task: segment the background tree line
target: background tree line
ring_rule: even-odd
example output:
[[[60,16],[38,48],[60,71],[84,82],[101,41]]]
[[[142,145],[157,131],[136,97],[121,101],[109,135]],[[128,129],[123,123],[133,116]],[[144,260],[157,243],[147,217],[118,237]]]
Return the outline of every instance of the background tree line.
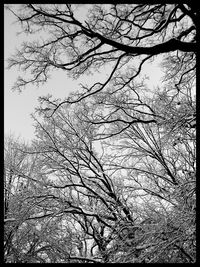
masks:
[[[91,4],[86,18],[83,22],[76,17],[78,5],[60,4],[33,4],[6,6],[10,11],[14,13],[24,32],[35,37],[34,41],[24,42],[22,46],[8,61],[8,68],[19,67],[24,76],[18,78],[14,86],[14,90],[21,90],[30,84],[39,85],[47,81],[52,70],[61,69],[74,79],[100,71],[106,66],[110,66],[110,71],[104,81],[96,81],[91,84],[82,84],[79,91],[75,91],[61,101],[49,95],[39,99],[39,105],[33,117],[36,135],[30,146],[12,136],[5,136],[4,169],[4,234],[5,262],[37,263],[84,262],[112,262],[179,263],[195,262],[196,258],[196,111],[195,86],[197,6],[189,4],[119,4],[115,5]],[[153,62],[157,57],[161,57],[161,66],[165,74],[161,86],[153,90],[148,87],[148,83],[141,74],[144,64]]]

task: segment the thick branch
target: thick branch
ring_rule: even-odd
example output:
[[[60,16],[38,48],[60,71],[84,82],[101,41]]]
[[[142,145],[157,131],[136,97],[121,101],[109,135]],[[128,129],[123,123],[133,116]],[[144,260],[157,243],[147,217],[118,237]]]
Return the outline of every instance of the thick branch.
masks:
[[[104,43],[112,46],[116,48],[129,54],[138,54],[143,55],[141,54],[155,55],[163,53],[171,52],[173,51],[180,50],[184,52],[195,52],[197,51],[197,47],[196,43],[184,42],[178,40],[174,38],[171,39],[163,43],[154,46],[148,47],[142,47],[134,46],[134,47],[122,44],[115,41],[109,39],[103,36],[98,33],[92,32],[88,32],[84,30],[85,34],[93,38],[97,37]]]

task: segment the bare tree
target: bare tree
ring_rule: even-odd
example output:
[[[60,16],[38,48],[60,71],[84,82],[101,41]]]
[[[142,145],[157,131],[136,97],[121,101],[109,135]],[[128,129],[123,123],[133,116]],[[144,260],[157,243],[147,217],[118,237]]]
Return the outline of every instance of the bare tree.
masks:
[[[22,31],[34,36],[37,41],[31,42],[24,42],[21,48],[9,61],[8,68],[18,66],[24,74],[29,72],[29,76],[19,77],[13,88],[21,90],[25,86],[29,84],[39,84],[47,81],[52,69],[61,69],[75,79],[102,70],[106,66],[110,66],[110,71],[105,81],[98,81],[92,84],[81,84],[82,90],[78,93],[72,94],[63,101],[57,102],[44,97],[46,107],[52,110],[52,114],[64,103],[73,103],[78,102],[90,96],[94,97],[92,102],[98,114],[94,118],[96,123],[111,123],[117,120],[123,124],[123,128],[127,128],[133,123],[156,123],[159,117],[144,98],[145,90],[144,82],[141,73],[143,66],[146,62],[150,63],[157,57],[162,55],[163,59],[162,63],[166,73],[165,78],[165,93],[173,103],[182,102],[182,97],[186,94],[194,101],[195,76],[196,30],[196,18],[198,9],[189,4],[171,4],[95,5],[89,5],[89,10],[84,22],[78,19],[77,5],[39,5],[29,4],[13,8],[8,7],[15,15],[22,26]],[[126,113],[126,109],[133,109],[133,114],[128,115],[125,120],[120,121],[120,113]],[[101,107],[108,112],[99,112]],[[42,40],[37,34],[44,34]]]
[[[91,5],[88,14],[83,23],[76,18],[76,5],[62,5],[57,4],[53,5],[40,5],[28,4],[20,6],[16,11],[8,7],[15,15],[20,23],[21,22],[24,32],[31,35],[40,32],[45,34],[45,40],[35,41],[31,43],[24,43],[21,50],[9,60],[9,67],[16,66],[20,66],[22,71],[30,71],[31,77],[30,79],[19,78],[15,86],[18,90],[29,83],[38,83],[45,82],[51,69],[59,68],[69,72],[72,77],[77,78],[85,73],[96,70],[108,63],[112,64],[112,70],[108,78],[105,83],[95,83],[92,87],[83,86],[83,93],[76,101],[105,89],[109,85],[111,81],[116,80],[120,73],[124,74],[129,69],[127,77],[121,78],[121,86],[122,88],[131,82],[140,72],[143,64],[157,55],[166,53],[172,65],[173,64],[182,66],[187,61],[194,60],[194,53],[197,51],[195,39],[197,10],[194,6],[187,4],[157,4],[109,5]],[[180,70],[176,68],[174,76],[178,71],[180,74],[180,83],[186,74],[191,74],[195,66],[187,64],[188,68]],[[133,63],[139,61],[138,67]]]
[[[37,115],[33,116],[35,121],[36,137],[31,147],[24,149],[22,154],[30,158],[32,163],[37,158],[36,168],[30,172],[17,170],[25,180],[31,182],[29,189],[34,188],[34,193],[23,194],[22,207],[30,202],[31,211],[24,216],[21,209],[19,213],[25,223],[25,228],[14,231],[20,236],[17,240],[25,240],[22,233],[30,230],[31,234],[23,243],[30,249],[11,253],[20,262],[31,262],[155,262],[195,262],[196,257],[195,228],[196,202],[195,182],[196,158],[195,152],[196,124],[195,81],[196,28],[198,8],[193,4],[135,4],[89,5],[89,11],[84,21],[79,20],[78,5],[58,4],[51,5],[37,4],[27,4],[8,8],[22,25],[22,32],[36,37],[34,42],[25,42],[17,53],[9,59],[9,68],[19,66],[21,71],[31,75],[18,78],[14,88],[20,90],[29,84],[40,84],[46,82],[52,70],[61,69],[74,79],[100,71],[108,65],[110,71],[104,81],[81,85],[81,91],[72,93],[62,101],[54,99],[50,96],[41,97]],[[149,89],[142,72],[145,63],[151,63],[159,55],[165,75],[161,86],[153,90]],[[37,34],[43,34],[43,40]],[[7,184],[12,183],[6,177]]]
[[[28,146],[23,142],[13,136],[5,136],[4,157],[4,221],[5,225],[4,232],[4,238],[5,260],[7,262],[17,262],[20,260],[21,250],[24,245],[26,245],[22,243],[25,241],[23,235],[19,237],[18,233],[24,230],[24,223],[26,219],[31,213],[31,203],[26,201],[26,198],[31,194],[32,194],[31,190],[34,190],[33,180],[27,179],[35,170],[36,158],[33,157],[30,159],[29,155],[25,154],[22,150],[27,149]]]
[[[118,187],[112,182],[112,173],[110,174],[108,169],[104,168],[104,156],[103,147],[98,149],[102,149],[102,155],[94,151],[97,149],[93,139],[93,129],[82,122],[78,117],[76,109],[68,111],[65,107],[56,112],[53,117],[49,118],[45,115],[43,124],[37,121],[38,136],[41,140],[36,143],[36,150],[41,156],[46,168],[53,172],[55,182],[50,183],[51,187],[56,189],[59,195],[63,193],[63,203],[64,207],[60,205],[60,214],[73,214],[83,230],[88,236],[93,238],[94,245],[97,246],[100,257],[107,262],[106,248],[111,240],[111,233],[115,233],[115,225],[120,221],[127,221],[133,224],[134,218],[127,207],[118,192]]]

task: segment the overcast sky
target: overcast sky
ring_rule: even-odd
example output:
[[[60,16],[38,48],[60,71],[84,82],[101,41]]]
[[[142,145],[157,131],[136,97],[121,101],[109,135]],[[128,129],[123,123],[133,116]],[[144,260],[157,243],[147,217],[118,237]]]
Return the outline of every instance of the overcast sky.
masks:
[[[34,132],[33,121],[29,115],[34,112],[34,108],[38,106],[38,102],[37,100],[39,96],[43,96],[48,94],[52,94],[56,98],[63,98],[67,96],[70,91],[76,90],[79,86],[80,80],[74,81],[67,77],[65,72],[61,70],[59,71],[57,70],[51,75],[52,77],[49,82],[39,88],[29,85],[22,93],[10,91],[18,75],[22,75],[22,73],[18,73],[17,69],[13,69],[7,70],[6,68],[7,64],[6,59],[14,53],[16,48],[19,48],[22,41],[27,41],[23,35],[17,35],[17,32],[21,30],[20,25],[18,24],[13,24],[15,18],[13,14],[5,9],[4,14],[4,58],[5,62],[4,79],[4,134],[13,133],[17,136],[21,136],[24,140],[29,141],[34,138]],[[145,69],[146,73],[149,77],[149,86],[156,86],[160,79],[162,75],[161,70],[155,65],[147,66],[146,64]],[[89,81],[90,82],[96,77],[88,77]],[[106,72],[101,74],[105,76]],[[80,10],[83,6],[85,5],[81,5]]]

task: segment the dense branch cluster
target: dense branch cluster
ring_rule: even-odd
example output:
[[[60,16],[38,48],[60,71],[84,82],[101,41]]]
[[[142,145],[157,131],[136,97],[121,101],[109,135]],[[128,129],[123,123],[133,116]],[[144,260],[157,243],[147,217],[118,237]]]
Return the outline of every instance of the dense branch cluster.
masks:
[[[40,98],[39,106],[33,116],[35,124],[35,138],[29,146],[12,137],[5,137],[4,213],[5,229],[4,238],[5,262],[36,263],[138,263],[193,263],[196,259],[196,181],[196,116],[195,87],[196,27],[198,8],[191,4],[97,4],[86,5],[87,13],[85,18],[80,19],[80,14],[84,9],[80,5],[58,4],[28,4],[7,7],[16,17],[21,24],[23,32],[33,37],[33,41],[23,43],[21,48],[8,61],[8,67],[19,67],[24,76],[17,79],[14,89],[21,90],[30,84],[39,86],[48,80],[52,70],[60,69],[75,79],[88,76],[88,81],[92,74],[109,69],[104,78],[89,84],[82,84],[80,90],[72,93],[62,100],[58,100],[49,95]],[[159,57],[164,74],[162,85],[153,89],[149,88],[148,83],[142,73],[145,64],[151,64]]]

